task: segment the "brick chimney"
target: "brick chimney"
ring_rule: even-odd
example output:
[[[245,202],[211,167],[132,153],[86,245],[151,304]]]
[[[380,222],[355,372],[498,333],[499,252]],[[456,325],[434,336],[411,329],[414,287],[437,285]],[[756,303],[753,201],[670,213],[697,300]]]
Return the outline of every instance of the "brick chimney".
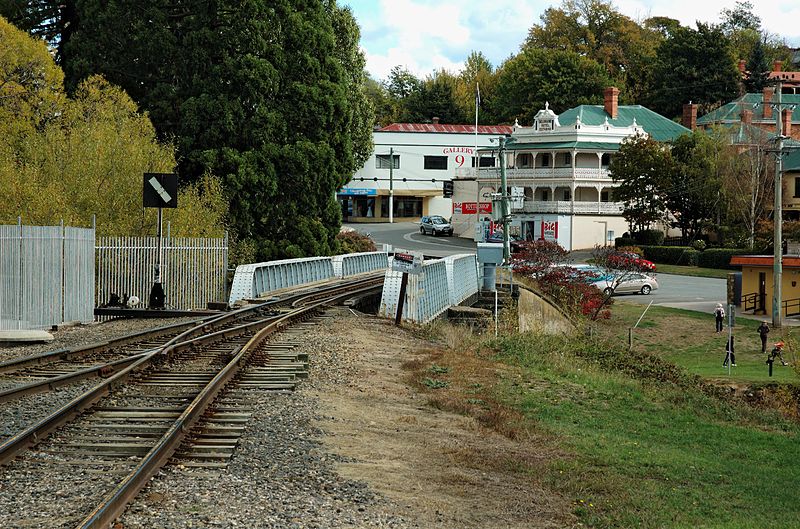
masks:
[[[433,117],[432,120],[432,124],[436,125],[439,124],[440,117]]]
[[[742,110],[741,117],[741,122],[744,124],[751,124],[752,122],[753,111],[750,108],[746,108]]]
[[[682,119],[681,122],[683,126],[691,130],[695,130],[696,126],[697,115],[698,109],[698,105],[690,103],[683,105]]]
[[[773,64],[773,72],[781,72],[782,70],[782,65],[783,61],[779,60],[775,60]]]
[[[746,61],[743,59],[739,59],[738,62],[738,69],[741,74],[744,74],[746,71]]]
[[[790,109],[784,109],[782,116],[782,135],[787,136],[791,136],[792,121],[792,117],[793,111]]]
[[[763,99],[762,103],[763,117],[765,119],[772,119],[772,109],[770,105],[774,94],[774,87],[763,87]]]
[[[618,101],[619,89],[615,87],[609,87],[604,90],[604,108],[605,112],[609,114],[612,119],[617,118],[618,112]]]

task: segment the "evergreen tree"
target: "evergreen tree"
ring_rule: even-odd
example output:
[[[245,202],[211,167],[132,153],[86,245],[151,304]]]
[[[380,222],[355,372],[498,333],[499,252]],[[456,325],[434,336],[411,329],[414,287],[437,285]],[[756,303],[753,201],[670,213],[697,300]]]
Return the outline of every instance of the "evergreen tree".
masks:
[[[767,86],[769,80],[770,66],[767,61],[764,47],[761,40],[757,40],[752,52],[746,64],[747,76],[744,82],[747,92],[761,92],[765,86]]]
[[[192,182],[208,171],[223,180],[230,203],[230,221],[240,239],[251,239],[259,259],[330,254],[335,248],[334,237],[340,225],[341,214],[334,195],[371,152],[372,107],[366,95],[363,54],[358,50],[359,33],[350,11],[331,0],[248,0],[166,4],[156,0],[78,1],[80,23],[67,46],[65,70],[70,87],[92,72],[100,72],[124,88],[148,111],[161,136],[176,139],[179,157],[179,172],[183,181]]]

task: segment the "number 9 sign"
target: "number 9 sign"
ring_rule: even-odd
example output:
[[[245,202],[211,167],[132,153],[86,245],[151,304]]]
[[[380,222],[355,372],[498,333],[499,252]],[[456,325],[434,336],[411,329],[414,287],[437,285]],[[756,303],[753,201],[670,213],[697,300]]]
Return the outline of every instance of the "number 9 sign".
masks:
[[[458,167],[462,167],[465,161],[465,157],[462,155],[457,155],[455,158],[455,162],[456,162]]]

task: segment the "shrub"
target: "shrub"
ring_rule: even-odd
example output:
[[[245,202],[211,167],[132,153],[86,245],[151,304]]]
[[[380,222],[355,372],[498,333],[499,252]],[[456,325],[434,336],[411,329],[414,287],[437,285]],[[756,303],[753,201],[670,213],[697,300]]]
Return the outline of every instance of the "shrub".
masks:
[[[673,246],[642,246],[645,258],[657,263],[696,266],[698,263],[698,255],[701,253],[691,247]]]
[[[619,248],[627,246],[634,246],[637,244],[635,239],[630,237],[616,237],[615,240],[615,248],[619,249]]]
[[[370,237],[359,233],[354,230],[350,231],[342,231],[335,237],[338,252],[340,254],[376,251],[376,246]]]
[[[619,247],[616,249],[620,252],[629,253],[633,253],[639,256],[643,256],[643,250],[638,246],[632,245],[630,246],[625,246]]]
[[[662,245],[665,237],[664,233],[662,231],[653,229],[648,229],[635,234],[635,238],[637,243],[643,245],[647,245],[658,246]]]
[[[706,249],[706,242],[703,240],[696,240],[691,243],[691,247],[695,249],[695,250],[702,251]]]
[[[752,253],[748,250],[744,249],[734,249],[720,248],[718,249],[710,249],[706,250],[699,255],[698,264],[703,267],[721,269],[737,270],[737,268],[729,264],[732,256]]]

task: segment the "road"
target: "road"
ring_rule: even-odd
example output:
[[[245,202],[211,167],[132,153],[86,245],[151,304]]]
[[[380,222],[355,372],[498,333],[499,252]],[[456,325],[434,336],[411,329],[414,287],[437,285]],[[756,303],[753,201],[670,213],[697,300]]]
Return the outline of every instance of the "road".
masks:
[[[654,305],[659,305],[698,311],[712,314],[716,303],[725,303],[726,295],[726,282],[722,279],[661,274],[657,274],[659,289],[647,296],[631,294],[617,296],[621,300],[646,305],[652,300]],[[378,245],[389,244],[394,248],[421,251],[426,255],[441,257],[462,253],[475,253],[477,244],[470,239],[455,237],[436,237],[420,234],[418,223],[399,222],[401,223],[345,224],[359,232],[369,234]],[[584,260],[591,255],[586,252],[576,252],[576,263]]]

